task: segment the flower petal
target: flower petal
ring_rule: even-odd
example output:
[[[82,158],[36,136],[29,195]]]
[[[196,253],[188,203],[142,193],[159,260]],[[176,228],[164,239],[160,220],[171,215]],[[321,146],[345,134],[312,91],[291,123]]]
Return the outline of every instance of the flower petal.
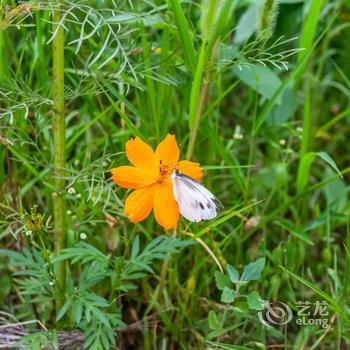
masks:
[[[175,136],[173,135],[168,134],[165,138],[158,146],[155,152],[156,158],[158,164],[161,160],[163,165],[172,167],[173,169],[178,162],[180,156],[180,152],[177,144]]]
[[[153,149],[147,144],[140,139],[141,138],[136,137],[136,138],[128,140],[125,145],[126,155],[129,161],[136,167],[148,170],[152,173],[155,169],[155,155]]]
[[[191,162],[192,161],[182,160],[184,161],[180,161],[177,165],[179,172],[188,176],[189,176],[197,181],[200,181],[203,175],[203,171],[199,163]]]
[[[177,202],[175,200],[171,183],[170,181],[157,184],[156,187],[154,199],[154,213],[157,223],[167,229],[172,229],[176,228],[180,216]]]
[[[124,209],[124,214],[128,217],[131,222],[136,223],[141,221],[145,219],[150,213],[153,207],[154,196],[155,192],[155,185],[151,185],[134,191],[127,197],[125,202]]]
[[[149,172],[143,169],[130,166],[123,166],[111,169],[113,181],[121,187],[131,189],[136,189],[144,187],[152,184],[158,181]]]

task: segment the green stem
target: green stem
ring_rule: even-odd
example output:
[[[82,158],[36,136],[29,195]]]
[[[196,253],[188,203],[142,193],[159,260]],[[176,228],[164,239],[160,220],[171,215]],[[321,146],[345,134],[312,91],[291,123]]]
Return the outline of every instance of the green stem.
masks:
[[[37,234],[39,237],[40,243],[44,257],[48,265],[50,272],[55,284],[56,288],[59,292],[61,292],[59,288],[60,288],[60,286],[59,281],[55,272],[55,270],[50,258],[50,254],[49,251],[46,246],[45,242],[43,238],[43,230],[39,231],[41,232],[37,232]]]
[[[196,71],[191,91],[190,100],[189,116],[190,120],[190,132],[189,141],[186,158],[189,160],[193,157],[194,146],[197,136],[199,130],[202,113],[203,108],[205,103],[208,92],[209,86],[211,79],[210,72],[210,68],[216,54],[218,41],[213,46],[208,62],[206,63],[207,52],[207,48],[205,43],[203,43],[201,48]]]
[[[160,280],[155,294],[157,299],[160,300],[161,297],[166,284],[166,280],[169,266],[169,260],[164,260],[160,276]],[[176,237],[177,235],[177,231],[175,228],[172,235],[172,237]]]
[[[163,291],[165,287],[166,283],[167,274],[169,266],[169,260],[164,260],[161,271],[159,285],[158,283],[157,289],[156,296],[157,294],[157,299],[160,300],[162,296]]]
[[[202,87],[200,94],[199,100],[196,111],[195,117],[195,121],[194,126],[190,134],[189,143],[187,151],[187,157],[185,157],[189,160],[192,158],[193,154],[195,141],[199,130],[201,117],[203,108],[207,94],[209,85],[209,77],[210,76],[206,75]]]
[[[6,64],[7,60],[6,55],[6,40],[4,31],[0,31],[0,79],[3,80],[4,80],[7,75],[8,69],[8,65]]]
[[[151,299],[145,312],[145,316],[147,316],[151,311],[158,301],[159,303],[161,299],[164,289],[166,285],[166,281],[169,265],[169,260],[164,260],[162,266],[159,282]],[[172,236],[176,238],[177,234],[176,228],[173,232]]]
[[[53,59],[52,63],[53,75],[53,118],[52,123],[54,147],[54,177],[56,192],[53,203],[54,213],[55,252],[56,256],[66,245],[66,230],[65,225],[66,205],[64,191],[66,182],[64,178],[65,174],[66,158],[65,150],[66,146],[65,131],[65,112],[64,89],[64,28],[59,23],[62,17],[62,11],[58,8],[53,13],[53,32],[56,32],[52,45],[52,51]],[[60,289],[64,290],[66,278],[66,269],[65,262],[61,261],[59,268]],[[57,307],[61,305],[61,301],[57,301]]]
[[[189,123],[190,133],[189,142],[187,150],[187,159],[190,160],[193,154],[194,144],[196,139],[200,124],[200,119],[203,105],[207,90],[208,82],[204,82],[202,87],[203,76],[205,63],[206,51],[206,46],[203,42],[200,51],[197,65],[193,81],[190,95],[189,108]]]

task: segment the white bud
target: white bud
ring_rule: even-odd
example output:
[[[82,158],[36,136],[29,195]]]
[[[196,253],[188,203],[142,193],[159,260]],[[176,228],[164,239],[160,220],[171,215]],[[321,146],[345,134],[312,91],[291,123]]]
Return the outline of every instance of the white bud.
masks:
[[[279,142],[279,144],[283,146],[286,145],[286,140],[284,139],[280,139]]]
[[[73,193],[74,195],[76,191],[75,190],[73,187],[71,187],[68,189],[68,193],[73,195]]]
[[[80,237],[83,241],[84,240],[88,237],[87,236],[83,231],[81,234],[80,232]]]
[[[243,139],[243,135],[241,134],[235,133],[233,136],[233,137],[235,140],[239,140]]]

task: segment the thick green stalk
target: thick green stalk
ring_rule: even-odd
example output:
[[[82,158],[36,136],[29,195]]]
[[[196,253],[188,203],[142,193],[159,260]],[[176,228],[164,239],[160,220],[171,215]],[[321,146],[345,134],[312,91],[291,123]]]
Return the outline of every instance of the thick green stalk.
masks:
[[[61,249],[65,248],[66,244],[66,235],[65,220],[66,210],[65,195],[64,191],[66,182],[64,178],[65,174],[66,158],[65,150],[66,146],[65,133],[65,112],[64,89],[64,31],[63,26],[57,27],[61,19],[62,13],[58,8],[53,14],[53,32],[56,33],[52,43],[52,54],[53,58],[52,62],[53,76],[53,102],[54,102],[52,123],[54,147],[54,177],[56,192],[53,200],[54,214],[55,254],[58,254]],[[59,277],[62,290],[64,289],[66,278],[66,267],[64,262],[61,262],[59,268]]]
[[[205,64],[206,46],[204,42],[201,47],[197,65],[194,77],[190,95],[189,110],[189,124],[190,134],[188,147],[187,152],[187,159],[191,160],[193,153],[194,145],[197,135],[199,129],[202,110],[204,103],[208,87],[208,80],[202,82],[203,80],[204,66]]]
[[[7,60],[5,52],[6,52],[6,42],[5,33],[2,31],[0,31],[0,79],[3,80],[6,78],[8,71],[8,67]]]

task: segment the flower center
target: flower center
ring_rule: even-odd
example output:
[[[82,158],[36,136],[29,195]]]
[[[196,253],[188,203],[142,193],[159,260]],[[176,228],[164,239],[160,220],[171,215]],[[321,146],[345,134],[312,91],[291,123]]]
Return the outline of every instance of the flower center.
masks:
[[[173,166],[170,164],[164,164],[162,160],[160,160],[159,163],[159,167],[160,177],[161,175],[160,181],[162,181],[164,177],[165,177],[169,176],[173,169]]]

